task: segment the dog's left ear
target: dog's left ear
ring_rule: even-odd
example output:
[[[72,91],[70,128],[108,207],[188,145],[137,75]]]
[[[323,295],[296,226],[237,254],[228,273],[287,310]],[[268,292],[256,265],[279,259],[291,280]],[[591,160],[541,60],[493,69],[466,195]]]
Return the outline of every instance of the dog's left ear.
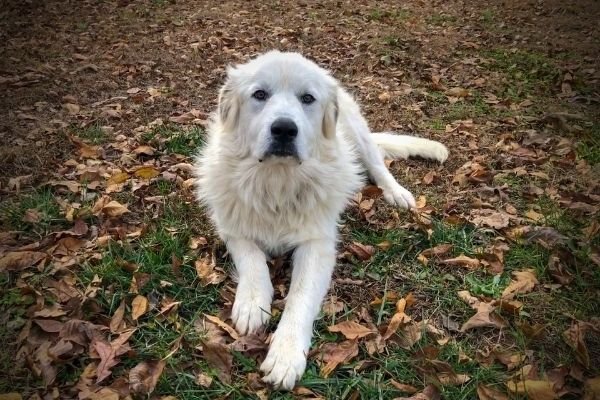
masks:
[[[326,106],[323,120],[322,125],[323,134],[326,138],[331,139],[335,137],[336,133],[336,129],[338,114],[338,107],[337,94],[334,94]]]
[[[238,123],[239,113],[239,100],[235,85],[234,79],[235,68],[229,68],[226,82],[220,90],[218,100],[218,117],[224,128],[228,132],[233,131],[236,127]]]

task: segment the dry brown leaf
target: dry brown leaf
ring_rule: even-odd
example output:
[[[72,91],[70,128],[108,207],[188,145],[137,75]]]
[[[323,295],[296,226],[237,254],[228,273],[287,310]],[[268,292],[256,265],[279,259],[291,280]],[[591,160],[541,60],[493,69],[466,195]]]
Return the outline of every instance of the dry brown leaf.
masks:
[[[559,398],[553,389],[553,384],[546,380],[524,380],[516,382],[511,381],[507,382],[507,387],[510,392],[521,395],[526,394],[531,400],[551,400]]]
[[[340,364],[346,363],[358,355],[358,340],[347,340],[340,343],[326,343],[319,349],[320,353],[321,359],[325,364],[321,369],[320,373],[322,377],[327,378],[335,369]]]
[[[123,320],[125,312],[125,301],[123,300],[115,311],[111,319],[109,326],[112,333],[116,333],[121,331],[125,328],[125,324]]]
[[[220,272],[215,269],[216,265],[216,261],[213,254],[206,254],[203,258],[196,260],[194,265],[202,286],[215,285],[220,283],[224,281],[226,277],[225,274]]]
[[[133,153],[137,155],[143,154],[145,155],[152,156],[154,153],[154,149],[151,147],[147,145],[142,145],[133,150]]]
[[[584,385],[584,396],[583,400],[600,400],[600,376],[595,377],[587,379]]]
[[[202,343],[203,351],[203,356],[209,365],[216,370],[219,378],[224,384],[231,384],[231,374],[233,358],[229,347],[223,344],[203,341]]]
[[[495,306],[494,302],[486,303],[473,296],[467,291],[459,291],[458,296],[470,306],[477,311],[475,315],[471,317],[468,321],[464,323],[460,330],[462,333],[470,329],[481,327],[492,327],[503,328],[509,325],[502,317],[495,313],[496,306]]]
[[[451,251],[454,245],[450,244],[441,244],[431,248],[430,248],[423,250],[420,254],[426,257],[430,258],[436,256],[434,257],[439,257],[445,255]]]
[[[144,361],[135,366],[129,373],[129,383],[132,392],[142,395],[147,395],[153,392],[166,364],[165,360],[151,360],[149,361]]]
[[[151,166],[143,166],[135,170],[134,175],[135,176],[146,180],[151,179],[159,175],[160,171],[155,168]]]
[[[352,321],[344,321],[335,325],[326,328],[331,332],[338,332],[344,335],[348,339],[358,339],[369,335],[376,332],[375,331],[360,324]]]
[[[344,310],[344,304],[342,301],[338,300],[336,296],[332,296],[327,300],[325,301],[322,307],[322,310],[325,315],[332,316]]]
[[[149,304],[148,300],[145,296],[139,295],[137,295],[132,301],[131,308],[132,306],[132,319],[135,321],[149,310],[148,309]]]
[[[510,222],[510,215],[504,212],[501,212],[489,209],[472,209],[470,215],[470,220],[474,225],[479,226],[485,226],[490,227],[496,229],[500,229],[508,227]]]
[[[427,185],[431,185],[437,176],[436,172],[434,171],[430,171],[423,177],[422,182]]]
[[[219,317],[206,314],[204,314],[205,318],[213,323],[222,329],[230,335],[234,340],[238,340],[239,339],[239,335],[235,329],[220,319]]]
[[[411,385],[398,382],[393,379],[392,378],[389,382],[394,388],[402,392],[413,394],[419,391],[418,390],[418,389]]]
[[[459,87],[455,87],[447,90],[445,93],[448,96],[461,98],[469,96],[469,91],[466,89]]]
[[[402,311],[400,312],[396,312],[392,317],[387,327],[386,331],[383,335],[383,339],[385,340],[389,339],[392,335],[396,333],[400,327],[403,327],[411,321],[411,317],[407,315]]]
[[[480,400],[508,400],[508,396],[505,394],[489,386],[482,384],[478,384],[477,389],[477,393]]]
[[[464,374],[459,374],[447,372],[437,373],[437,380],[443,385],[449,385],[451,386],[462,385],[469,381],[472,378],[468,375]]]
[[[585,336],[591,324],[581,321],[575,321],[567,330],[563,332],[563,337],[565,341],[573,350],[578,361],[588,369],[590,366],[590,356],[585,341]]]
[[[6,393],[0,394],[0,400],[22,400],[22,396],[20,393],[14,392],[10,392],[12,393]]]
[[[199,373],[196,375],[196,379],[195,381],[198,385],[206,388],[210,387],[213,381],[212,377],[203,373]]]
[[[0,257],[0,272],[9,271],[16,271],[35,266],[46,258],[47,254],[42,252],[34,251],[11,251],[6,253]]]
[[[538,222],[544,219],[544,215],[537,212],[531,209],[530,209],[523,215],[529,219],[533,220],[534,222]]]
[[[347,250],[359,259],[363,261],[367,261],[374,255],[375,251],[374,247],[369,245],[364,245],[360,243],[356,242],[352,242],[352,243],[347,245],[346,248]]]
[[[533,269],[527,269],[529,270],[517,271],[513,272],[514,279],[510,283],[504,290],[501,296],[503,300],[509,300],[520,294],[524,294],[532,291],[535,286],[538,282]]]
[[[477,269],[480,265],[480,261],[462,254],[457,257],[440,261],[441,264],[461,266],[466,267],[470,269]]]
[[[80,110],[80,109],[79,105],[71,103],[64,103],[62,106],[69,114],[74,115],[78,114]]]
[[[433,385],[431,384],[424,388],[424,389],[421,393],[417,393],[410,397],[397,397],[393,400],[440,400],[441,396],[439,390]]]

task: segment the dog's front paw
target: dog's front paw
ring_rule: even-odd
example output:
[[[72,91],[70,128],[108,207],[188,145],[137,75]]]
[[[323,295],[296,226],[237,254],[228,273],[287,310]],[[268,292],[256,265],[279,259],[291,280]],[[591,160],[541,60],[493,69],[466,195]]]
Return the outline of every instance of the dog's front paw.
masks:
[[[384,199],[390,204],[406,209],[410,208],[414,208],[416,205],[415,199],[411,193],[396,182],[392,182],[394,183],[386,187],[382,187]]]
[[[243,335],[256,332],[268,322],[271,316],[271,305],[273,293],[272,287],[257,289],[240,283],[237,288],[236,294],[231,317],[237,331]]]
[[[306,351],[300,343],[300,338],[292,334],[279,334],[276,332],[273,337],[267,356],[260,368],[266,375],[263,379],[264,382],[271,384],[275,387],[286,390],[292,390],[297,382],[302,376],[306,367]]]

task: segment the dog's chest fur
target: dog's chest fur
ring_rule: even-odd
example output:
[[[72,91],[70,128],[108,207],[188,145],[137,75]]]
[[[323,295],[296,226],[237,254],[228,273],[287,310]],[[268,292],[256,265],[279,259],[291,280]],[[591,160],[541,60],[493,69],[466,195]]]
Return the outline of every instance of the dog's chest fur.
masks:
[[[207,204],[220,235],[225,239],[235,237],[253,240],[264,249],[272,253],[284,252],[307,240],[337,237],[337,219],[354,193],[362,184],[359,166],[354,162],[352,154],[346,146],[341,146],[336,155],[326,161],[309,160],[300,165],[294,161],[284,162],[276,160],[268,160],[262,163],[252,159],[239,160],[226,154],[223,149],[213,154],[208,147],[198,161],[198,195]]]

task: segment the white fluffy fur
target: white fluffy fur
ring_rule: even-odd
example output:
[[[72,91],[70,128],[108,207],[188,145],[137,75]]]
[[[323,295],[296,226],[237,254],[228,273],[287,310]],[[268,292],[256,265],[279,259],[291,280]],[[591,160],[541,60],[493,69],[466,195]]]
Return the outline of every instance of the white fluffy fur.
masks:
[[[236,266],[238,286],[231,317],[240,334],[255,332],[269,320],[273,290],[266,261],[268,257],[294,249],[292,281],[282,318],[273,336],[267,356],[260,368],[266,373],[264,380],[284,389],[291,389],[304,372],[314,321],[320,309],[320,304],[328,289],[335,261],[338,219],[352,196],[363,185],[363,167],[383,190],[385,199],[390,203],[405,208],[413,207],[415,202],[411,193],[398,184],[384,164],[383,155],[399,158],[418,156],[444,162],[449,153],[442,144],[429,140],[386,133],[371,134],[358,105],[328,72],[298,54],[272,51],[228,71],[228,78],[220,93],[218,110],[209,127],[208,143],[196,160],[197,196],[206,205],[220,235],[225,242]],[[263,157],[271,139],[270,127],[274,120],[281,117],[291,118],[298,127],[297,145],[298,157]],[[259,101],[251,96],[258,89],[269,92],[267,101]],[[305,93],[311,93],[317,101],[305,105],[298,99]]]

